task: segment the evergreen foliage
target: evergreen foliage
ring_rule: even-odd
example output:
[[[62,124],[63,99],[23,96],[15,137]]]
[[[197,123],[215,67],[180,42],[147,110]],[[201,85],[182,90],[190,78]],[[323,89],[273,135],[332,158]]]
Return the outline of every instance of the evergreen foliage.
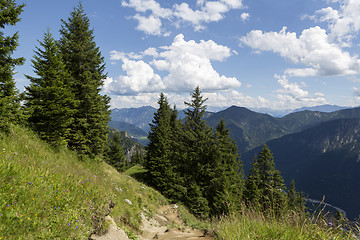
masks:
[[[69,87],[69,83],[70,77],[62,60],[57,43],[49,31],[44,34],[43,42],[39,41],[41,48],[36,47],[34,58],[32,62],[34,68],[34,72],[38,77],[25,76],[31,81],[31,85],[26,87],[26,101],[25,105],[29,115],[29,123],[38,133],[40,137],[53,145],[66,145],[69,137],[70,127],[73,121],[73,116],[75,104],[74,100],[74,96]]]
[[[121,136],[119,132],[117,131],[112,134],[112,138],[110,138],[109,148],[107,156],[107,162],[111,165],[115,167],[115,169],[121,172],[125,170],[126,170],[127,164],[126,158],[125,155],[122,144]]]
[[[223,119],[221,119],[215,130],[215,139],[216,153],[214,165],[212,168],[214,172],[211,182],[212,189],[210,190],[211,196],[210,204],[214,214],[228,214],[240,209],[241,205],[241,199],[243,188],[243,172],[239,154],[234,140],[228,135],[230,134],[229,129],[225,129],[225,123]]]
[[[154,115],[154,119],[150,125],[150,130],[148,138],[150,141],[147,148],[147,154],[145,160],[145,167],[148,171],[148,175],[149,183],[161,191],[170,198],[179,198],[179,192],[175,191],[176,187],[181,179],[175,168],[177,167],[173,160],[173,156],[174,154],[172,145],[174,136],[177,135],[174,132],[175,123],[174,122],[177,118],[177,113],[171,109],[166,97],[161,93],[158,103],[159,107],[158,111]]]
[[[144,167],[148,170],[148,182],[168,197],[177,201],[181,201],[186,204],[190,211],[199,216],[206,217],[210,215],[214,216],[228,213],[240,208],[243,182],[242,168],[235,143],[229,136],[229,130],[225,128],[225,122],[221,121],[215,132],[207,125],[203,119],[206,107],[204,104],[206,100],[202,96],[198,86],[191,95],[193,100],[189,103],[184,103],[190,107],[185,112],[186,116],[184,122],[179,121],[176,107],[171,109],[165,96],[161,94],[158,102],[159,108],[154,117],[149,134],[149,143]]]
[[[295,187],[295,182],[296,181],[292,180],[290,186],[290,187],[287,193],[288,199],[288,205],[289,209],[300,211],[304,211],[305,207],[305,199],[302,193],[297,192],[296,188]]]
[[[108,125],[110,118],[109,104],[110,100],[108,96],[100,95],[101,88],[106,77],[104,60],[99,49],[96,45],[93,34],[93,30],[90,30],[90,23],[88,18],[85,13],[81,3],[71,12],[67,22],[62,20],[63,24],[60,31],[61,36],[60,43],[60,48],[64,63],[71,77],[70,86],[75,96],[77,103],[76,110],[74,114],[74,120],[71,126],[71,135],[69,141],[70,148],[75,150],[81,155],[83,154],[91,156],[102,155],[106,148],[107,143]]]
[[[286,188],[282,177],[279,171],[275,169],[274,159],[270,150],[265,144],[262,150],[257,157],[255,157],[253,164],[248,177],[246,180],[245,185],[244,197],[248,205],[262,212],[267,213],[275,214],[275,216],[280,216],[287,209],[304,211],[304,200],[300,194],[296,192],[294,181],[286,195]]]
[[[4,36],[3,30],[8,25],[16,25],[20,20],[19,16],[22,12],[25,5],[17,5],[14,0],[8,0],[6,1],[0,1],[0,129],[7,131],[9,130],[9,123],[19,122],[21,120],[20,101],[21,100],[13,78],[15,67],[24,63],[25,59],[23,58],[13,58],[11,56],[18,46],[18,33],[16,33],[11,36]]]

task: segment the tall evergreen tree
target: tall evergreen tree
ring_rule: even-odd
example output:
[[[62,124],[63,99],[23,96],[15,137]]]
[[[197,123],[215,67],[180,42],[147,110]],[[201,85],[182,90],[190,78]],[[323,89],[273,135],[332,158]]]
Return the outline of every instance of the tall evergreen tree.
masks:
[[[104,59],[101,55],[101,53],[95,42],[93,32],[90,28],[90,22],[84,11],[82,4],[80,3],[71,13],[67,22],[62,20],[60,47],[65,65],[71,76],[71,88],[78,103],[74,117],[74,121],[71,127],[72,131],[69,143],[70,148],[75,149],[78,153],[93,156],[98,155],[102,155],[106,149],[107,141],[109,114],[110,116],[109,104],[110,100],[108,96],[100,94],[101,88],[106,77]]]
[[[25,59],[23,58],[13,58],[11,56],[18,46],[18,33],[16,33],[11,36],[4,36],[3,29],[8,25],[14,25],[20,21],[19,15],[22,13],[24,5],[17,5],[14,0],[7,0],[5,1],[0,1],[0,129],[7,130],[8,124],[11,122],[18,122],[20,119],[20,97],[18,91],[15,86],[15,82],[13,78],[15,67],[24,63]]]
[[[221,119],[215,130],[214,148],[216,152],[213,170],[213,174],[211,182],[210,194],[210,198],[209,200],[213,215],[226,214],[235,211],[240,208],[243,188],[243,175],[242,166],[235,141],[229,136],[229,129],[225,129],[225,123],[223,119]]]
[[[246,189],[244,193],[244,196],[248,203],[255,204],[255,206],[259,206],[261,211],[265,212],[270,211],[277,215],[281,213],[286,207],[286,195],[283,191],[286,189],[283,178],[281,176],[279,171],[275,169],[275,166],[272,154],[269,149],[265,144],[263,148],[259,155],[254,160],[253,164],[245,185]]]
[[[124,171],[126,168],[127,163],[126,158],[121,142],[121,138],[120,133],[117,131],[112,134],[112,138],[110,139],[109,148],[107,156],[107,162],[111,165],[115,167],[118,171]]]
[[[38,77],[25,76],[31,81],[31,85],[26,87],[26,101],[25,105],[30,113],[29,120],[30,123],[43,139],[54,145],[66,145],[70,130],[70,126],[73,120],[74,104],[74,96],[69,88],[69,83],[70,77],[62,60],[57,43],[54,39],[49,30],[44,35],[43,42],[39,42],[41,47],[36,47],[34,58],[32,62],[34,68],[34,72]]]
[[[208,100],[203,98],[199,87],[196,87],[191,94],[192,99],[191,103],[185,102],[188,107],[185,111],[185,115],[183,137],[184,150],[185,154],[183,158],[186,162],[183,165],[183,172],[187,173],[186,181],[188,186],[193,186],[188,189],[188,195],[192,197],[186,200],[192,212],[202,212],[204,215],[209,214],[209,210],[208,201],[204,201],[203,199],[208,199],[210,194],[210,189],[213,172],[212,166],[214,161],[213,136],[211,128],[207,125],[203,119],[206,109],[205,101]],[[194,199],[198,198],[201,204],[195,204]],[[197,190],[201,188],[201,192]]]
[[[176,169],[177,165],[174,161],[174,154],[172,145],[174,136],[175,120],[177,116],[176,112],[171,109],[166,98],[162,92],[158,101],[159,107],[158,111],[154,114],[154,118],[150,126],[150,131],[148,136],[149,142],[147,149],[147,154],[145,160],[145,167],[148,171],[148,178],[150,183],[168,197],[174,199],[179,200],[181,197],[181,186],[180,182],[181,178]]]

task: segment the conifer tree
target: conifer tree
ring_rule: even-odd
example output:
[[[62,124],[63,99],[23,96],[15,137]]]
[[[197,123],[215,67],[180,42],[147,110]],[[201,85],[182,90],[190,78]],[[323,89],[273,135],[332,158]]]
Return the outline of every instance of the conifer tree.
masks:
[[[290,187],[287,193],[288,201],[288,205],[289,209],[296,211],[304,211],[305,206],[305,202],[304,198],[302,194],[296,191],[295,185],[295,181],[292,179],[290,186]]]
[[[240,208],[243,186],[243,175],[242,166],[235,141],[229,136],[229,129],[225,129],[225,123],[223,119],[221,119],[215,130],[215,138],[214,145],[216,152],[214,164],[212,168],[214,172],[211,181],[210,198],[209,200],[213,215],[226,214],[237,210]]]
[[[10,122],[19,122],[21,118],[20,109],[20,96],[15,86],[15,81],[13,78],[15,67],[24,63],[25,59],[23,58],[13,58],[11,56],[18,46],[18,33],[16,33],[11,36],[4,36],[3,30],[8,25],[14,25],[20,21],[19,15],[22,13],[24,5],[17,5],[14,0],[9,0],[5,1],[0,1],[0,129],[7,130]]]
[[[127,164],[125,155],[121,142],[121,138],[120,133],[117,131],[112,134],[112,138],[110,139],[109,148],[107,156],[107,162],[111,165],[115,167],[118,171],[123,171],[127,168],[126,167]]]
[[[183,191],[179,182],[181,182],[181,178],[176,169],[178,165],[174,160],[174,149],[172,144],[174,143],[173,139],[176,134],[175,130],[177,116],[177,112],[171,109],[166,97],[161,93],[158,103],[159,107],[158,111],[154,114],[154,118],[150,126],[150,131],[148,136],[149,142],[147,149],[147,154],[145,160],[145,167],[148,171],[148,175],[149,183],[158,189],[166,196],[169,198],[179,200],[181,197]]]
[[[71,137],[69,143],[70,148],[75,149],[78,153],[93,156],[102,155],[106,149],[108,130],[108,121],[110,120],[109,101],[109,96],[99,94],[104,83],[103,82],[106,77],[104,59],[101,55],[101,53],[95,42],[93,32],[90,28],[90,22],[84,11],[81,2],[71,13],[67,21],[62,20],[62,26],[60,32],[61,36],[60,43],[60,48],[64,63],[71,76],[71,87],[78,105],[74,114],[74,121],[71,127]]]
[[[263,148],[259,154],[254,160],[253,164],[245,185],[246,189],[244,193],[244,197],[248,203],[255,204],[255,207],[261,207],[258,210],[265,212],[269,211],[278,215],[286,208],[286,196],[284,192],[286,188],[284,184],[284,180],[281,176],[279,171],[275,169],[275,166],[272,154],[269,149],[265,144]]]
[[[41,47],[36,47],[34,58],[32,61],[34,72],[38,77],[25,76],[31,81],[31,85],[26,87],[26,101],[25,106],[30,113],[29,122],[34,129],[38,132],[41,138],[46,140],[53,145],[66,145],[70,130],[70,126],[73,120],[72,116],[74,111],[74,96],[68,87],[69,83],[70,77],[66,70],[63,62],[56,42],[51,34],[48,30],[44,35],[43,42],[39,42]]]
[[[203,199],[208,199],[210,194],[210,189],[213,172],[212,166],[214,161],[213,136],[211,128],[207,125],[203,119],[206,109],[206,105],[204,104],[207,99],[203,99],[199,86],[191,93],[192,99],[191,103],[185,102],[188,108],[185,112],[184,128],[183,133],[184,154],[183,158],[186,162],[183,166],[183,172],[187,174],[185,178],[187,185],[193,187],[188,189],[187,196],[192,196],[186,200],[192,212],[202,212],[204,215],[209,214],[209,210],[208,201],[203,201]],[[203,204],[193,204],[200,201]],[[194,201],[197,195],[198,201]],[[201,192],[197,190],[201,188]]]

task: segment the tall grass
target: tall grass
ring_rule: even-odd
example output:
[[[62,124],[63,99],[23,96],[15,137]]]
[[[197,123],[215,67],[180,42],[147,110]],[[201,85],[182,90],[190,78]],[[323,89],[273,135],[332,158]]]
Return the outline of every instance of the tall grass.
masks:
[[[289,212],[281,218],[270,218],[265,216],[258,212],[243,208],[242,213],[234,214],[221,219],[216,229],[217,239],[228,240],[264,239],[285,240],[317,240],[321,239],[326,240],[330,240],[359,239],[352,233],[354,232],[344,230],[340,224],[336,226],[318,215],[313,217],[308,216],[302,213]]]
[[[0,239],[87,239],[92,233],[104,231],[102,224],[104,218],[108,213],[114,218],[118,225],[130,232],[138,233],[141,219],[139,214],[144,208],[153,211],[159,204],[167,201],[159,193],[127,176],[120,174],[114,169],[101,161],[85,159],[80,161],[74,153],[65,149],[54,150],[44,142],[39,140],[35,134],[28,130],[17,126],[12,126],[10,134],[0,139]]]

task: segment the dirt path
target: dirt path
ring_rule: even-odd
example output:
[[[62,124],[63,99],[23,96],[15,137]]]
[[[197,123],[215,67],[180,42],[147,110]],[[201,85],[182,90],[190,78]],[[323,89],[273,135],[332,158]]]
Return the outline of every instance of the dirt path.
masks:
[[[142,237],[145,239],[172,240],[188,239],[191,240],[211,240],[215,239],[211,236],[207,235],[202,231],[185,226],[183,222],[180,219],[178,211],[176,205],[169,205],[163,206],[159,209],[159,214],[155,214],[153,218],[148,219],[142,214],[142,226],[141,228],[143,232]]]
[[[168,205],[160,207],[158,214],[154,214],[152,218],[148,217],[141,213],[142,223],[141,227],[142,233],[139,239],[142,240],[150,240],[154,239],[163,240],[214,240],[214,237],[209,235],[205,235],[203,231],[202,231],[185,226],[179,216],[178,210],[176,205]],[[110,222],[108,233],[102,236],[91,236],[91,239],[96,240],[128,240],[128,238],[123,230],[116,226],[115,222],[108,216],[106,220]]]

